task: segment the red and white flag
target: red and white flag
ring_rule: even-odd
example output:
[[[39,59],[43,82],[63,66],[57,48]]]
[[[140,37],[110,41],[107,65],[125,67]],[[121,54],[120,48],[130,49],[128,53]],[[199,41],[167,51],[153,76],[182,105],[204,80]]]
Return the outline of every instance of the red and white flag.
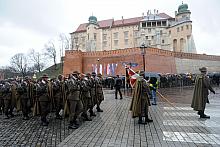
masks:
[[[132,87],[132,89],[135,85],[136,81],[139,76],[140,75],[135,72],[135,71],[128,67],[126,67],[126,68],[128,72],[128,74],[130,78],[130,84]]]

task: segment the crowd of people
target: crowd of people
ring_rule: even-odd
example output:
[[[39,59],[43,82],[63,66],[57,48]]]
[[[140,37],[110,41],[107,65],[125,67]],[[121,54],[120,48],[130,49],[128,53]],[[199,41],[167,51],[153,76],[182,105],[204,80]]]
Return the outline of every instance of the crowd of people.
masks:
[[[77,129],[79,126],[79,117],[81,117],[86,121],[92,121],[91,117],[96,115],[93,109],[96,105],[97,112],[104,112],[100,107],[101,102],[104,100],[104,96],[102,88],[102,75],[94,73],[81,74],[75,70],[68,78],[64,78],[64,76],[60,75],[55,79],[50,79],[46,74],[36,81],[26,77],[23,79],[13,79],[1,81],[0,86],[0,114],[5,114],[5,119],[9,119],[15,115],[13,113],[16,108],[16,112],[21,111],[23,116],[23,120],[27,120],[30,119],[30,116],[35,116],[40,115],[41,119],[41,125],[48,126],[49,122],[47,117],[50,112],[55,112],[56,119],[62,119],[67,116],[69,117],[69,129]]]

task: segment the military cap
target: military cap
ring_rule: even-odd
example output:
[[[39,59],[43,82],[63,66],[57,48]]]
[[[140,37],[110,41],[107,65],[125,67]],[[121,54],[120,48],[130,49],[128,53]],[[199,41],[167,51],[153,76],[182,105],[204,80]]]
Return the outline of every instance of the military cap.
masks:
[[[74,75],[78,75],[80,73],[77,71],[75,71],[71,74]]]
[[[47,74],[43,74],[42,78],[49,78]]]
[[[207,68],[206,67],[202,67],[198,69],[202,72],[207,72]]]
[[[92,72],[92,76],[96,76],[96,73],[94,72]]]
[[[100,73],[98,73],[97,76],[100,77],[103,75]]]
[[[86,77],[87,75],[88,77],[92,75],[90,73],[86,73]]]

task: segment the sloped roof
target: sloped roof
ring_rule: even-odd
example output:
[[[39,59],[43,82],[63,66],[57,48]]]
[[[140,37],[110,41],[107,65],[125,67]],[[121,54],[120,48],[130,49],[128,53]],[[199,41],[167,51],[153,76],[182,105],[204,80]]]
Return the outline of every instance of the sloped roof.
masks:
[[[138,22],[145,20],[147,16],[146,17],[145,16],[143,20],[143,17],[137,17],[125,19],[117,20],[114,21],[114,19],[110,19],[98,21],[98,24],[99,28],[102,28],[117,27],[130,25],[134,25],[140,23]],[[77,28],[75,32],[72,33],[85,32],[86,30],[86,28],[89,23],[82,23],[84,24],[80,24],[78,28]],[[156,15],[157,17],[157,19],[172,19],[172,17],[164,13],[160,13]]]

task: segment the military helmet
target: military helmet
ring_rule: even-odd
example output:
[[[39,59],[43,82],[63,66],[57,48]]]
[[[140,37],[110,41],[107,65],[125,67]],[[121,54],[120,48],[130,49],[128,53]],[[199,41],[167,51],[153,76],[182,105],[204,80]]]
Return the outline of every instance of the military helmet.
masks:
[[[96,73],[94,72],[92,72],[92,76],[96,76]]]
[[[43,74],[42,78],[49,78],[47,74]]]
[[[203,68],[199,68],[200,72],[207,72],[207,68],[205,67],[201,67]]]
[[[74,75],[78,75],[80,73],[77,71],[75,71],[71,74]]]
[[[100,73],[98,73],[97,76],[100,77],[103,75]]]

